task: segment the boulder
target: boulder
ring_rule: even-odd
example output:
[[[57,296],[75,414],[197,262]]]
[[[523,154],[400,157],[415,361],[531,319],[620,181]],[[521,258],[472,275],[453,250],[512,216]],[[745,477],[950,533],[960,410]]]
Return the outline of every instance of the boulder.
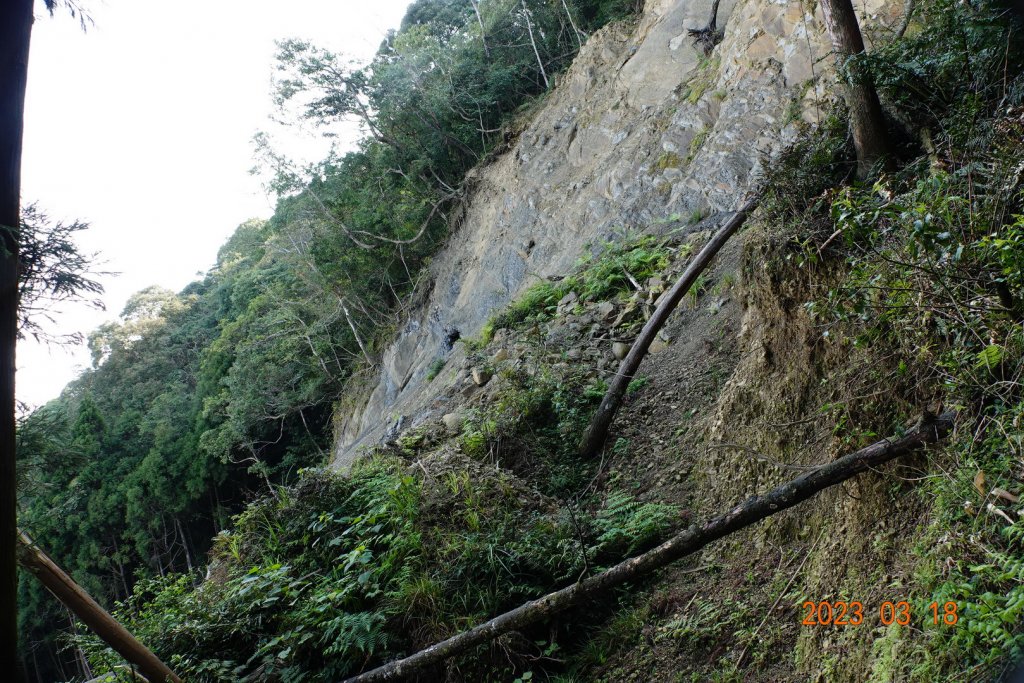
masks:
[[[485,368],[474,367],[472,371],[472,380],[476,386],[483,386],[487,384],[492,377],[492,372]]]
[[[629,322],[639,319],[643,314],[643,312],[638,305],[636,301],[631,300],[628,304],[618,315],[611,326],[617,327]]]
[[[448,433],[457,434],[462,431],[463,421],[463,416],[456,413],[449,413],[442,416],[442,420]]]
[[[557,311],[560,316],[574,307],[577,301],[578,297],[576,293],[572,291],[570,291],[560,299],[557,305]]]

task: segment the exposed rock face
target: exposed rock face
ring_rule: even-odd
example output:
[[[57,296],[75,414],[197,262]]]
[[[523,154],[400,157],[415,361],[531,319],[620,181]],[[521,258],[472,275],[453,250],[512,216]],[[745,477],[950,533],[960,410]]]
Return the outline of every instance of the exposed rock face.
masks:
[[[447,352],[453,355],[448,367],[459,367],[464,360],[461,345],[448,352],[446,340],[454,329],[464,338],[477,334],[490,315],[540,278],[566,273],[586,247],[617,238],[625,228],[646,229],[669,217],[733,210],[757,175],[763,154],[776,151],[794,136],[797,119],[814,120],[824,108],[814,100],[825,88],[813,85],[827,61],[819,61],[827,52],[820,15],[801,3],[760,0],[723,0],[718,16],[726,36],[707,60],[691,43],[685,29],[707,24],[711,0],[649,0],[636,26],[610,26],[593,36],[509,151],[470,175],[468,205],[447,246],[438,253],[429,268],[432,287],[384,355],[379,379],[359,408],[338,417],[334,464],[345,468],[360,451],[394,433],[396,422],[409,427],[430,416],[438,382],[458,380],[446,371],[430,384],[424,380],[431,362]],[[885,11],[880,23],[895,24],[895,5],[869,0],[867,12]]]

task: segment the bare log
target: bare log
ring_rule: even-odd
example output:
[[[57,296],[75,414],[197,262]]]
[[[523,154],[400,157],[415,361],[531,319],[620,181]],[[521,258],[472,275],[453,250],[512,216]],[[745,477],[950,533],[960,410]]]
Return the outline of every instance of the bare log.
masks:
[[[486,58],[490,60],[490,53],[486,38],[486,33],[479,8],[479,0],[471,0],[471,4],[474,10],[477,19],[481,34],[481,39]]]
[[[69,609],[104,641],[129,662],[135,665],[150,683],[181,683],[181,679],[107,612],[23,532],[18,536],[19,544],[18,560],[24,569],[31,573],[64,605]]]
[[[525,18],[531,45],[533,49],[546,90],[550,87],[549,81],[534,37],[533,26],[531,18],[531,13],[526,4],[526,0],[521,0],[521,4],[524,18]]]
[[[904,0],[904,16],[896,31],[896,39],[902,39],[908,29],[916,9],[916,5],[915,0]]]
[[[580,454],[586,457],[595,457],[604,445],[612,422],[630,383],[658,333],[689,289],[732,235],[737,231],[757,205],[761,196],[757,195],[745,203],[719,230],[690,263],[684,272],[662,300],[639,334],[610,384],[581,441]]]
[[[953,428],[955,413],[947,412],[937,418],[927,414],[916,427],[900,438],[885,439],[810,471],[773,489],[763,496],[756,496],[701,525],[694,525],[652,550],[627,560],[600,574],[525,604],[476,627],[409,656],[348,679],[345,683],[370,683],[405,679],[429,666],[507,633],[547,619],[622,584],[639,578],[702,549],[712,542],[798,504],[826,488],[836,485],[866,470],[917,450],[944,437]]]

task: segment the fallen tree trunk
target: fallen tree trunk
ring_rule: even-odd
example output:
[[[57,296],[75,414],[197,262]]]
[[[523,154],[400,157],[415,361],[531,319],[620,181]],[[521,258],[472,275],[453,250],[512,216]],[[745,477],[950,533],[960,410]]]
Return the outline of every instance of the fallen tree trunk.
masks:
[[[181,679],[107,612],[23,532],[18,537],[19,547],[18,560],[24,569],[31,573],[64,605],[104,641],[135,667],[151,683],[181,683]]]
[[[701,525],[694,525],[654,549],[619,564],[602,573],[525,604],[476,627],[405,658],[348,679],[345,683],[366,683],[404,679],[429,666],[507,633],[544,620],[623,583],[637,579],[676,560],[696,552],[716,540],[800,503],[826,488],[842,482],[865,470],[919,449],[942,438],[953,428],[955,414],[948,412],[938,417],[926,415],[919,425],[900,438],[885,439],[808,472],[775,488],[763,496],[756,496]]]
[[[746,220],[749,215],[756,207],[760,199],[759,194],[745,203],[718,231],[696,256],[673,286],[664,296],[652,316],[647,322],[619,367],[581,440],[580,453],[585,457],[595,457],[604,445],[612,422],[630,383],[658,333],[687,292],[728,240]]]

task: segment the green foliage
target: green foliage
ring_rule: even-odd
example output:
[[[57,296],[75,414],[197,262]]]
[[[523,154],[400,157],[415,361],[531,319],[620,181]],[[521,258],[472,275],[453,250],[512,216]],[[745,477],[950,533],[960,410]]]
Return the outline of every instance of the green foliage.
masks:
[[[419,536],[413,527],[420,495],[417,481],[374,462],[347,479],[323,472],[308,472],[294,491],[282,489],[246,509],[232,531],[221,533],[214,550],[216,578],[195,585],[193,576],[183,575],[140,582],[116,615],[188,680],[235,680],[256,670],[288,680],[336,680],[352,672],[368,658],[382,654],[397,635],[387,630],[388,620],[399,617],[398,605],[388,601],[398,594],[420,557]],[[95,666],[110,668],[119,658],[91,635],[82,640]]]
[[[642,8],[642,3],[638,0],[578,0],[576,5],[580,14],[586,22],[585,26],[596,28],[608,22],[638,13]]]
[[[434,380],[445,366],[447,361],[442,357],[434,360],[428,368],[425,378],[428,382]]]
[[[1019,203],[1020,195],[993,197],[995,205],[969,201],[976,172],[947,174],[939,172],[901,188],[898,183],[878,183],[869,191],[845,188],[832,201],[832,217],[852,251],[850,276],[843,286],[831,291],[823,307],[837,320],[857,320],[873,323],[859,339],[862,344],[880,332],[899,344],[908,360],[936,362],[944,371],[948,385],[985,392],[989,383],[985,377],[1012,360],[1018,341],[1012,325],[1024,292],[1014,274],[1008,275],[1005,263],[1024,258],[1024,251],[1011,237],[1018,228],[1016,221],[1007,225],[999,220],[1006,208],[1005,202]],[[1004,162],[1008,167],[1016,161],[1007,158],[994,167],[997,176]],[[822,311],[818,303],[811,310]]]
[[[691,140],[688,147],[686,163],[690,163],[697,155],[710,134],[711,128],[705,126],[698,131]]]
[[[89,225],[78,220],[68,224],[61,222],[52,223],[47,215],[40,210],[36,204],[30,204],[22,209],[20,230],[18,236],[19,250],[18,336],[32,335],[37,341],[53,341],[76,343],[82,340],[78,334],[55,338],[44,331],[44,321],[53,321],[53,304],[70,301],[83,302],[95,308],[103,308],[101,300],[89,298],[103,293],[103,286],[93,277],[103,274],[92,271],[96,264],[96,255],[83,254],[75,242],[75,234],[88,229]]]
[[[917,7],[916,20],[925,28],[902,39],[884,43],[860,57],[866,75],[870,76],[883,97],[896,108],[901,117],[915,127],[940,132],[955,145],[970,148],[986,146],[978,124],[992,114],[1006,96],[1020,97],[1020,85],[1007,83],[1005,75],[1020,73],[1022,55],[1018,41],[1008,40],[1008,22],[1005,8],[997,3],[982,2],[968,8],[952,0],[932,0]]]
[[[655,162],[654,168],[660,171],[670,168],[678,168],[683,164],[683,160],[675,152],[664,151]]]
[[[1019,145],[1022,84],[1020,57],[1008,38],[1011,29],[991,6],[968,7],[940,0],[922,6],[925,29],[876,49],[865,58],[880,89],[923,141],[922,155],[897,172],[865,183],[829,188],[844,177],[849,151],[845,135],[830,122],[784,158],[768,196],[768,210],[796,234],[787,255],[802,271],[831,270],[837,275],[807,307],[825,335],[836,344],[884,350],[898,360],[867,371],[887,386],[891,401],[903,396],[917,403],[940,398],[973,425],[950,442],[951,457],[926,484],[924,494],[931,506],[918,553],[916,613],[930,613],[929,603],[957,602],[960,620],[955,628],[926,628],[922,634],[890,631],[876,647],[877,676],[903,680],[938,680],[957,670],[985,679],[1023,652],[1020,522],[1009,524],[995,512],[1005,501],[986,493],[994,487],[1017,491],[1021,485],[1017,457],[1022,424],[1021,379],[1024,375],[1024,341],[1020,329],[1024,284],[1019,275],[1024,259],[1020,215],[1024,201],[1019,174],[1024,155]],[[857,432],[858,417],[844,408],[836,424],[841,433]],[[904,656],[890,658],[898,640]]]
[[[627,387],[627,394],[630,395],[637,393],[650,383],[650,378],[645,376],[639,376],[630,381]]]
[[[749,616],[738,601],[727,599],[721,603],[717,600],[696,600],[690,609],[679,616],[668,621],[657,630],[656,640],[667,640],[674,643],[679,648],[687,646],[697,648],[719,643],[723,637],[726,637]]]
[[[593,521],[597,534],[597,551],[619,557],[632,554],[664,539],[679,517],[679,510],[676,506],[657,503],[640,503],[624,492],[616,492],[609,495]]]
[[[951,600],[957,604],[958,621],[956,627],[931,629],[927,640],[920,647],[947,655],[924,657],[914,680],[925,680],[941,667],[971,665],[979,672],[996,672],[1009,660],[1018,660],[1024,653],[1024,631],[1021,627],[1024,610],[1022,556],[1024,533],[1019,522],[1010,525],[986,509],[989,503],[1001,508],[1005,501],[991,497],[981,498],[975,483],[979,470],[987,475],[984,487],[1019,488],[1014,459],[1006,450],[1009,444],[1015,449],[1021,438],[1018,425],[1024,417],[1024,404],[1006,405],[998,402],[986,410],[980,421],[979,434],[984,437],[973,445],[960,438],[955,445],[964,461],[951,477],[933,480],[927,491],[935,501],[932,531],[922,542],[921,552],[938,549],[940,558],[955,557],[955,563],[945,571],[926,562],[920,571],[922,583],[929,589],[914,608],[930,615],[929,603],[937,602],[941,607]]]
[[[701,273],[692,284],[686,294],[686,303],[691,308],[695,308],[699,297],[707,291],[707,278],[706,273]]]
[[[585,557],[567,521],[524,505],[500,480],[479,480],[466,471],[448,472],[442,493],[450,502],[442,518],[424,510],[424,485],[393,462],[376,460],[361,465],[348,478],[323,471],[307,471],[294,488],[283,488],[249,506],[215,542],[210,577],[201,583],[188,573],[138,582],[132,595],[115,615],[189,681],[232,681],[255,674],[288,680],[335,681],[363,668],[428,644],[443,633],[507,608],[579,573]],[[96,668],[110,670],[120,660],[93,635],[77,639]],[[466,662],[466,668],[481,667],[482,662]]]
[[[583,645],[575,663],[576,667],[585,671],[589,668],[603,666],[612,654],[635,647],[650,616],[649,611],[646,606],[634,608],[624,607],[611,617],[608,623],[597,629],[591,634]],[[588,680],[586,677],[579,680]]]
[[[557,282],[542,281],[532,286],[488,323],[489,329],[517,328],[529,323],[546,321],[555,315],[558,302],[569,293],[574,293],[583,301],[597,301],[606,300],[631,291],[630,276],[642,281],[667,267],[671,252],[665,241],[651,236],[640,236],[606,244],[599,256],[582,260],[578,265],[575,273]]]
[[[854,168],[854,154],[852,143],[848,138],[846,121],[839,115],[833,112],[814,131],[804,128],[804,134],[772,160],[761,205],[769,224],[785,225],[800,231],[822,229],[822,209],[828,206],[826,193],[847,178]]]

